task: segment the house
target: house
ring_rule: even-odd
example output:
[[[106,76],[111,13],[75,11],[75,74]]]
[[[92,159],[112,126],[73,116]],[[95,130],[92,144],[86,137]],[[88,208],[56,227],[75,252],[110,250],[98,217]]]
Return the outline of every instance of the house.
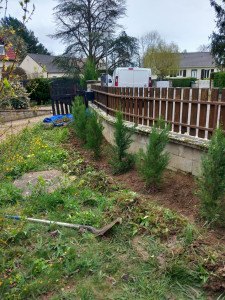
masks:
[[[55,64],[53,62],[56,57],[56,56],[47,55],[39,54],[34,54],[28,53],[22,62],[21,61],[20,67],[24,69],[27,74],[28,78],[30,78],[30,79],[39,77],[50,78],[62,77],[65,73],[62,69],[61,69]]]
[[[32,79],[33,78],[37,78],[41,76],[45,78],[52,78],[61,77],[65,75],[65,71],[61,69],[58,65],[54,63],[54,60],[58,57],[56,56],[47,55],[39,54],[34,54],[28,53],[22,62],[21,61],[20,67],[24,69],[28,77],[28,78]],[[82,69],[86,61],[86,59],[82,59],[76,64]],[[104,62],[101,59],[97,67],[98,68],[102,67],[101,68],[105,66]]]
[[[212,56],[210,52],[190,52],[188,53],[181,53],[181,58],[179,70],[176,76],[175,77],[181,78],[190,77],[194,77],[200,80],[209,79],[212,72],[219,72],[219,69],[217,68]],[[174,78],[174,75],[169,76]]]
[[[4,41],[3,38],[0,37],[0,79],[2,75],[3,61],[4,59],[5,61],[4,65],[8,68],[10,66],[14,63],[15,63],[15,66],[18,66],[18,58],[12,48],[7,46]]]

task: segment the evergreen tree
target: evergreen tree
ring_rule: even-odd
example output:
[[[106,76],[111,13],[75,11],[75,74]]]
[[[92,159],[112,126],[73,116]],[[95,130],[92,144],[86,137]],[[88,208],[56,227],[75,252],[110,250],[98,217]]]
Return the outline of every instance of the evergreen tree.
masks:
[[[218,67],[222,70],[225,68],[225,8],[224,6],[225,0],[222,0],[223,4],[222,5],[216,4],[218,3],[214,0],[210,0],[211,7],[212,5],[216,11],[216,15],[217,19],[216,23],[218,30],[217,32],[213,32],[211,36],[211,52],[213,56]]]
[[[218,128],[214,133],[210,141],[208,153],[202,156],[201,173],[198,182],[200,189],[199,195],[201,200],[202,205],[202,209],[203,215],[207,217],[209,221],[221,221],[225,225],[224,219],[225,215],[225,137],[223,132],[221,128]]]
[[[131,154],[126,152],[133,141],[131,138],[135,131],[136,127],[128,128],[125,124],[123,120],[123,116],[121,112],[117,112],[117,119],[114,125],[115,130],[114,135],[114,145],[111,146],[110,157],[109,161],[108,161],[111,166],[112,172],[115,174],[119,174],[124,173],[133,167],[134,163],[134,155]]]
[[[86,139],[87,143],[86,146],[93,151],[95,157],[97,158],[101,157],[101,148],[103,141],[103,131],[104,127],[102,124],[102,120],[98,119],[97,113],[95,112],[88,118],[87,122],[86,133]]]
[[[95,67],[95,63],[89,59],[87,59],[83,72],[83,78],[81,80],[81,84],[84,88],[85,86],[86,88],[87,80],[97,80],[98,78],[98,74]]]
[[[140,176],[146,180],[146,186],[148,187],[152,186],[153,190],[160,187],[161,185],[163,174],[169,162],[169,153],[167,152],[163,153],[164,150],[169,140],[169,124],[166,128],[163,120],[158,120],[158,122],[153,126],[152,131],[149,136],[149,141],[146,152],[144,153],[143,149],[140,149],[138,154],[136,163]]]
[[[12,42],[12,43],[15,48],[17,44],[16,41],[18,38],[18,36],[22,36],[22,45],[20,53],[20,58],[23,58],[28,53],[44,54],[49,55],[49,51],[45,48],[43,44],[39,43],[38,39],[39,38],[35,37],[34,32],[30,30],[20,21],[16,18],[10,16],[8,17],[2,18],[0,23],[0,27],[6,31],[6,29],[14,30],[16,34],[11,34],[11,36],[6,38]]]
[[[80,140],[85,143],[86,141],[86,134],[87,118],[86,107],[83,103],[83,98],[78,96],[76,97],[75,98],[75,102],[74,100],[72,109],[73,119],[73,126],[75,133]]]

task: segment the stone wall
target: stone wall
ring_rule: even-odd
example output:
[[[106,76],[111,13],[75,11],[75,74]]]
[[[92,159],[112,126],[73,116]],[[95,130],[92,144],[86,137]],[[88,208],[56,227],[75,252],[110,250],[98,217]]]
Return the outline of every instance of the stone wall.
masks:
[[[207,151],[208,143],[210,143],[206,140],[176,133],[170,133],[170,139],[166,149],[170,154],[170,162],[168,168],[174,170],[180,170],[194,175],[198,175],[200,170],[201,158],[204,151]],[[132,136],[133,142],[130,147],[129,152],[133,153],[137,153],[140,148],[146,149],[149,137],[149,133],[151,132],[151,128],[143,125],[138,125],[136,133]],[[104,136],[109,143],[113,144],[114,138],[114,126],[115,118],[111,116],[107,116],[103,111],[99,109],[93,104],[89,104],[90,109],[95,110],[103,121],[104,130],[103,131]],[[133,126],[133,124],[129,122],[125,122],[127,126]]]
[[[19,110],[0,110],[0,122],[3,123],[17,120],[29,118],[45,115],[48,115],[52,113],[51,109],[23,109]]]

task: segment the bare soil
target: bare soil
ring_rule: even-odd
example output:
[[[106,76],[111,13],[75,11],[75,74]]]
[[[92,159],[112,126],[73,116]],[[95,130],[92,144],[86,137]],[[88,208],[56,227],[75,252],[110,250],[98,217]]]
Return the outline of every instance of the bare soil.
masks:
[[[110,165],[108,163],[107,153],[104,153],[101,159],[95,159],[92,154],[92,152],[81,145],[80,141],[71,130],[70,135],[70,144],[76,149],[77,149],[88,164],[92,164],[96,169],[104,171],[108,175],[117,181],[122,187],[138,193],[147,201],[153,202],[167,208],[175,211],[180,215],[187,218],[192,223],[201,229],[206,224],[205,220],[201,217],[200,210],[200,202],[196,195],[198,188],[194,176],[182,172],[167,170],[164,175],[164,182],[160,190],[154,193],[146,189],[145,185],[145,181],[138,176],[138,173],[136,168],[124,174],[118,175],[113,175],[110,169]],[[225,245],[225,227],[215,227],[217,228],[207,230],[207,238],[203,240],[212,245]],[[111,147],[106,140],[104,142],[104,147]]]

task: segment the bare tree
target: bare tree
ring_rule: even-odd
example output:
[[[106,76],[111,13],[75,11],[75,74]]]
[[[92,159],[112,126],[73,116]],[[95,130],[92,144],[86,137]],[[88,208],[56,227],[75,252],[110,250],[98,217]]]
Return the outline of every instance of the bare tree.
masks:
[[[200,45],[197,49],[198,52],[210,52],[211,50],[211,45],[209,44],[204,44]]]

